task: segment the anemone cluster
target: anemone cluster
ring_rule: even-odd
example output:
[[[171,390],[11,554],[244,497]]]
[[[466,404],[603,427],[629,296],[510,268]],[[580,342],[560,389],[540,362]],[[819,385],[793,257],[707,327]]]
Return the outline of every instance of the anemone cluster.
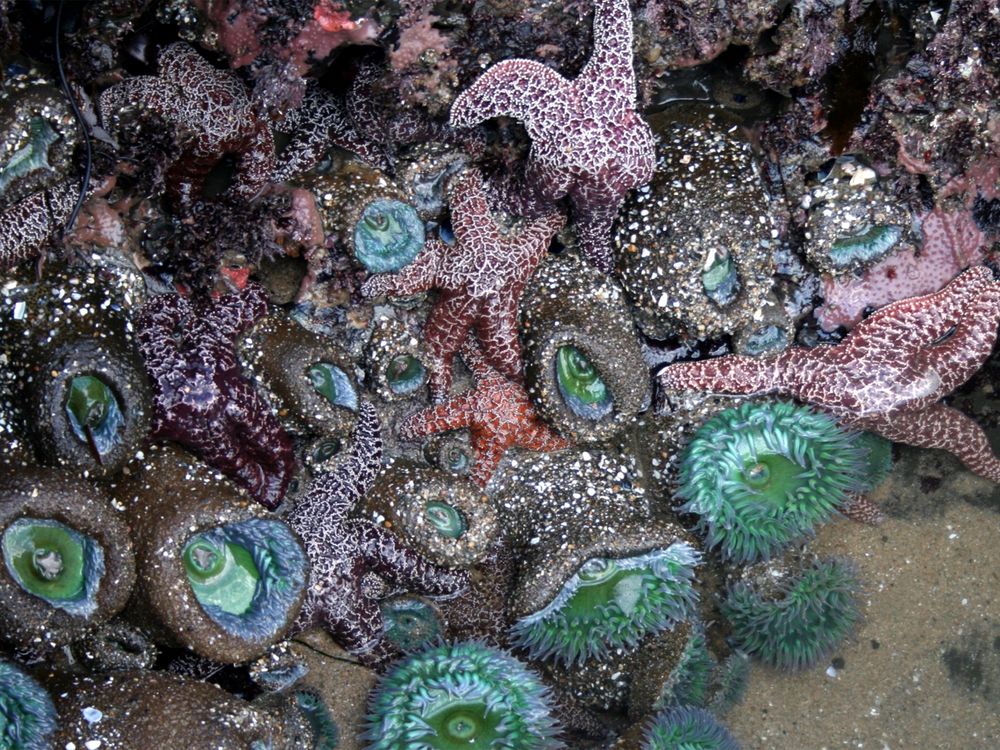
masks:
[[[0,4],[0,719],[0,748],[182,747],[587,750],[735,749],[737,741],[720,722],[746,690],[751,662],[789,671],[818,667],[848,641],[862,616],[860,575],[848,559],[818,557],[807,548],[817,529],[840,515],[873,525],[886,519],[874,498],[893,467],[893,442],[949,450],[973,472],[1000,483],[1000,462],[978,422],[944,401],[990,357],[1000,323],[1000,285],[984,261],[1000,236],[999,19],[990,0],[954,0],[944,11],[926,4],[672,0],[480,3],[148,0]]]

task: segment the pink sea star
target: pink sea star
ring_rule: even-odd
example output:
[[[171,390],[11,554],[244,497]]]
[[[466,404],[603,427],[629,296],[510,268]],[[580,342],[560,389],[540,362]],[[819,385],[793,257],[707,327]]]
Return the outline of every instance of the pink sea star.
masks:
[[[147,109],[176,129],[181,155],[167,170],[167,187],[173,197],[188,203],[199,196],[204,179],[224,155],[233,154],[237,159],[234,193],[244,198],[253,198],[267,181],[274,169],[274,149],[272,133],[268,123],[257,115],[240,80],[229,72],[217,70],[186,43],[174,43],[164,49],[158,59],[159,76],[136,76],[116,84],[101,93],[99,103],[102,119],[106,124],[121,111],[131,107]]]
[[[515,234],[503,234],[489,211],[480,173],[470,169],[453,183],[450,196],[452,223],[456,240],[454,245],[431,239],[414,261],[396,274],[375,275],[366,281],[361,290],[369,297],[381,294],[409,295],[435,288],[440,295],[427,320],[424,335],[431,367],[430,390],[437,401],[447,397],[452,379],[452,360],[471,328],[475,330],[489,363],[512,380],[519,381],[523,378],[518,326],[518,305],[525,285],[546,251],[552,237],[564,224],[561,214],[551,213],[528,224]]]
[[[871,431],[891,440],[921,447],[944,448],[959,458],[971,471],[1000,483],[1000,460],[993,453],[984,431],[968,416],[939,402],[981,367],[994,347],[1000,322],[1000,283],[995,282],[989,269],[979,265],[960,275],[939,292],[897,301],[881,309],[855,327],[840,343],[812,348],[793,347],[775,355],[758,358],[736,355],[667,366],[657,375],[662,388],[748,394],[769,393],[790,396],[823,409],[847,425]]]
[[[486,485],[506,450],[514,445],[537,451],[551,451],[569,447],[569,442],[552,431],[537,415],[523,386],[504,377],[489,365],[470,340],[463,348],[462,356],[473,372],[475,383],[474,389],[442,403],[412,415],[399,426],[399,436],[405,441],[449,430],[469,428],[475,456],[470,478],[482,487]]]
[[[175,441],[200,456],[207,463],[249,490],[252,496],[271,510],[280,503],[296,468],[292,441],[243,374],[234,349],[234,340],[267,312],[267,294],[258,284],[249,284],[243,293],[223,296],[209,305],[196,306],[177,294],[163,294],[146,301],[136,320],[137,340],[154,392],[154,422],[151,436]]]
[[[653,138],[649,127],[636,110],[636,84],[632,61],[632,19],[627,0],[596,0],[594,15],[594,51],[579,76],[572,82],[539,62],[519,59],[506,60],[493,66],[454,101],[449,119],[453,127],[470,127],[496,116],[510,116],[523,121],[532,143],[525,169],[525,188],[539,201],[550,203],[567,196],[573,204],[580,246],[593,265],[608,273],[614,264],[608,233],[628,190],[649,181],[655,165]]]

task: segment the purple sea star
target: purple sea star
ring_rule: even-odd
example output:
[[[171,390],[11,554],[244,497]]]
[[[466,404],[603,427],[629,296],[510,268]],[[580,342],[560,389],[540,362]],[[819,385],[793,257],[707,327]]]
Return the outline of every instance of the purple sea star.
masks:
[[[189,45],[178,42],[167,46],[158,57],[158,76],[140,76],[129,78],[107,89],[100,95],[99,104],[102,119],[106,124],[118,113],[129,108],[143,108],[162,118],[175,132],[182,155],[168,168],[166,176],[168,189],[175,199],[187,204],[199,197],[204,179],[225,154],[232,154],[237,158],[234,192],[240,197],[247,199],[254,197],[269,179],[275,167],[273,136],[269,124],[257,115],[240,80],[228,72],[215,69]]]
[[[507,379],[490,366],[472,342],[468,340],[461,354],[472,371],[475,379],[474,389],[442,403],[412,415],[399,425],[399,438],[410,440],[444,431],[468,427],[475,452],[474,464],[469,477],[480,486],[485,486],[508,448],[518,446],[537,451],[553,451],[568,447],[570,442],[557,434],[538,417],[524,387]]]
[[[250,284],[242,293],[223,296],[209,304],[196,306],[177,294],[160,295],[145,302],[136,320],[138,345],[154,390],[154,415],[152,436],[177,442],[244,487],[264,506],[273,510],[281,501],[296,468],[292,442],[243,374],[234,349],[234,340],[267,312],[267,294],[260,285]]]
[[[825,410],[846,425],[872,431],[888,439],[920,447],[942,448],[956,455],[971,471],[1000,483],[1000,460],[994,455],[984,432],[970,417],[939,402],[980,368],[994,348],[1000,316],[1000,283],[994,282],[990,269],[980,266],[967,270],[938,292],[898,301],[880,309],[856,326],[840,343],[812,348],[792,347],[767,358],[731,355],[700,362],[680,363],[666,367],[657,375],[662,388],[746,394],[775,394],[794,397]]]
[[[594,51],[579,76],[572,82],[539,62],[519,59],[506,60],[493,66],[455,100],[449,117],[453,128],[470,127],[496,116],[511,116],[523,122],[532,141],[525,170],[524,186],[534,200],[551,203],[567,195],[574,206],[576,226],[581,248],[593,265],[608,273],[614,263],[608,234],[627,191],[650,180],[655,166],[654,142],[651,131],[636,109],[636,84],[632,61],[632,18],[627,0],[596,0],[594,14]]]
[[[452,359],[467,337],[470,329],[474,329],[490,364],[513,381],[523,380],[520,342],[518,335],[518,305],[526,283],[548,248],[551,238],[565,224],[561,214],[551,213],[528,224],[515,234],[503,234],[489,211],[480,172],[469,169],[452,184],[450,206],[456,244],[448,245],[438,240],[429,240],[419,255],[397,274],[382,274],[370,277],[361,289],[369,297],[385,293],[396,296],[413,294],[435,288],[441,293],[427,320],[424,336],[431,367],[430,387],[435,400],[446,398],[452,381]]]
[[[48,189],[36,192],[24,198],[0,213],[0,272],[6,271],[23,262],[40,256],[46,243],[63,225],[70,215],[79,195],[79,184],[67,179]]]
[[[384,628],[378,596],[366,590],[366,574],[376,574],[394,590],[407,590],[430,596],[450,597],[463,593],[469,584],[468,573],[438,567],[408,548],[389,530],[365,520],[348,518],[348,514],[371,487],[381,464],[382,447],[377,412],[369,403],[361,401],[351,452],[333,471],[316,476],[286,519],[303,540],[311,564],[310,584],[301,612],[292,630],[298,632],[320,624],[335,640],[369,666],[377,666],[392,655],[392,649],[383,638]]]

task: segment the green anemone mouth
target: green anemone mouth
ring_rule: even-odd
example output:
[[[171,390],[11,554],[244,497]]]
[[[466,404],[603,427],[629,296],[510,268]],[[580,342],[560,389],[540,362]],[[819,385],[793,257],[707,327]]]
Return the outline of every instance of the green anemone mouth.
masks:
[[[735,300],[739,290],[739,281],[737,272],[731,258],[727,255],[717,254],[709,265],[702,272],[702,283],[705,294],[717,304],[724,307]]]
[[[330,404],[348,409],[352,411],[357,411],[358,405],[358,394],[348,375],[338,366],[324,362],[316,362],[309,366],[307,373],[309,379],[315,391],[326,399]]]
[[[57,728],[57,714],[53,703],[46,690],[36,681],[10,663],[0,660],[0,748],[14,750],[39,750],[50,747],[49,737]]]
[[[460,447],[455,445],[451,445],[445,450],[441,459],[442,467],[449,471],[459,474],[465,473],[470,469],[471,460],[467,451]]]
[[[342,441],[337,438],[323,438],[312,448],[311,459],[316,466],[321,465],[341,452],[343,447]]]
[[[890,225],[869,225],[864,227],[856,233],[847,237],[838,237],[831,245],[829,256],[834,266],[838,268],[845,268],[856,262],[866,263],[876,260],[890,251],[901,239],[903,232],[902,227]]]
[[[543,750],[562,746],[555,738],[558,728],[552,718],[545,689],[536,676],[510,655],[478,643],[471,642],[433,647],[406,657],[389,670],[373,694],[365,735],[368,750],[394,750],[402,747],[425,750],[484,750],[495,748],[517,748],[521,750]]]
[[[425,238],[424,225],[414,208],[408,204],[397,200],[384,198],[375,200],[367,205],[355,226],[353,238],[356,258],[372,273],[396,272],[414,260],[424,246]]]
[[[385,375],[388,387],[395,395],[404,395],[412,393],[421,387],[426,381],[426,369],[418,358],[408,353],[394,357],[388,364]]]
[[[617,559],[595,558],[587,561],[562,587],[552,602],[537,612],[522,618],[511,629],[512,640],[517,646],[527,649],[531,657],[561,663],[567,666],[605,656],[615,649],[635,646],[644,635],[666,631],[692,614],[697,600],[697,594],[693,586],[694,568],[700,561],[699,553],[687,542],[676,542],[666,548],[627,558]]]
[[[864,477],[864,452],[854,435],[843,430],[830,416],[788,403],[746,404],[718,413],[698,430],[682,456],[678,496],[686,502],[678,510],[699,515],[698,531],[705,534],[708,545],[719,548],[723,558],[741,563],[766,559],[793,542],[811,534],[815,525],[829,519],[860,488]]]
[[[80,442],[91,447],[101,457],[108,454],[122,443],[121,429],[124,423],[124,416],[119,402],[111,389],[99,377],[92,375],[81,375],[73,378],[69,385],[65,409],[73,433]]]
[[[305,554],[295,536],[283,522],[265,519],[251,519],[244,521],[222,525],[188,538],[181,555],[181,563],[194,596],[210,619],[229,633],[248,638],[270,637],[287,623],[287,615],[305,584],[307,566]]]
[[[559,393],[570,410],[577,416],[592,421],[598,421],[609,415],[613,408],[613,399],[609,389],[597,370],[586,356],[574,346],[566,345],[558,349],[555,360],[556,381]]]
[[[12,154],[6,164],[0,167],[0,196],[4,193],[13,181],[37,170],[52,168],[48,161],[48,152],[50,147],[59,140],[59,136],[44,117],[36,115],[29,120],[28,127],[28,140],[24,146]]]
[[[450,504],[441,502],[428,502],[425,507],[425,515],[432,526],[444,537],[455,539],[462,537],[468,529],[468,525],[463,513]]]
[[[8,572],[23,590],[74,616],[87,617],[97,609],[96,596],[104,569],[104,557],[102,548],[95,540],[55,520],[22,518],[13,522],[4,532],[2,541],[3,553]]]
[[[384,637],[392,644],[404,652],[415,651],[442,637],[442,625],[438,616],[431,604],[420,599],[403,596],[381,601],[380,606],[383,617],[383,624]]]

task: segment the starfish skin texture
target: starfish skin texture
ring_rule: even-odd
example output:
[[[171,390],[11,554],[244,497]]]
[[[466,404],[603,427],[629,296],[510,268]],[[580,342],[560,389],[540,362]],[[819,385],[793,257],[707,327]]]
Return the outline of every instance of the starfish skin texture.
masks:
[[[379,432],[380,424],[375,408],[363,400],[360,404],[351,453],[331,471],[316,476],[286,518],[303,541],[311,565],[310,583],[302,609],[291,631],[298,632],[317,626],[323,627],[341,645],[368,666],[380,666],[395,654],[383,637],[384,629],[378,592],[370,591],[369,576],[375,573],[394,591],[410,591],[428,596],[450,598],[464,593],[470,584],[467,572],[439,567],[407,547],[389,530],[365,520],[347,518],[353,508],[370,489],[381,466],[382,443]]]
[[[142,306],[136,321],[138,346],[155,393],[152,437],[170,440],[182,445],[241,486],[269,510],[278,507],[297,467],[291,440],[242,372],[234,347],[234,340],[267,312],[267,295],[262,287],[252,282],[239,294],[225,295],[208,304],[196,305],[176,294],[156,295]]]
[[[840,343],[812,348],[792,347],[775,355],[757,358],[737,355],[667,366],[657,376],[663,389],[790,396],[824,410],[846,425],[873,432],[887,439],[919,447],[945,449],[960,459],[970,471],[1000,483],[1000,460],[993,453],[984,431],[968,416],[938,401],[970,378],[988,358],[996,342],[1000,313],[1000,287],[987,267],[977,266],[961,274],[938,292],[897,301],[882,308],[857,325]]]
[[[515,445],[535,451],[554,451],[569,447],[570,443],[551,429],[539,418],[523,386],[506,378],[491,366],[470,340],[462,349],[462,356],[472,371],[475,383],[473,390],[411,415],[399,425],[399,437],[404,440],[412,440],[449,430],[469,428],[474,455],[474,464],[469,473],[469,478],[481,487],[485,487],[507,449]]]
[[[252,199],[267,182],[275,167],[273,136],[269,124],[257,115],[241,81],[229,72],[215,69],[189,45],[179,42],[167,46],[158,57],[158,76],[136,76],[111,86],[100,95],[99,104],[102,119],[106,125],[118,113],[129,108],[145,109],[163,119],[177,134],[181,155],[166,171],[166,181],[171,197],[186,205],[200,196],[204,179],[225,154],[232,154],[237,158],[233,192],[241,198]]]
[[[431,393],[436,402],[446,398],[452,382],[452,360],[470,332],[474,330],[488,362],[506,377],[519,382],[523,379],[521,349],[518,331],[518,307],[525,285],[546,252],[552,238],[564,225],[564,216],[552,212],[524,226],[515,234],[503,234],[490,213],[481,175],[477,170],[467,170],[450,185],[450,208],[456,244],[450,245],[438,240],[428,240],[419,255],[398,273],[374,275],[363,284],[362,291],[368,298],[384,294],[395,296],[416,294],[433,288],[441,293],[425,324],[424,337],[429,360]]]
[[[636,109],[637,92],[632,60],[632,18],[627,0],[596,0],[594,12],[594,50],[579,76],[571,82],[539,62],[520,59],[505,60],[489,68],[472,86],[457,97],[450,112],[450,124],[457,128],[469,128],[497,116],[509,116],[522,121],[532,142],[525,167],[524,186],[534,199],[550,203],[567,196],[573,206],[580,247],[590,262],[604,272],[611,272],[613,261],[609,232],[627,191],[650,180],[655,166],[654,139],[648,126]]]
[[[0,272],[9,270],[19,264],[39,257],[46,244],[68,219],[78,198],[80,185],[68,180],[47,189],[29,195],[0,213]]]

